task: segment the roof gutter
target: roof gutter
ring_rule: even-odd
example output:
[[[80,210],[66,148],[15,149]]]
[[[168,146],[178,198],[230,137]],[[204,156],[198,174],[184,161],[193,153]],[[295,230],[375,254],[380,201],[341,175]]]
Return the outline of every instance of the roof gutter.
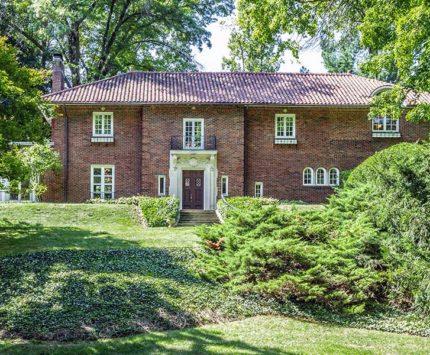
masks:
[[[55,102],[55,104],[58,104],[70,106],[101,106],[99,105],[108,106],[224,106],[247,107],[281,107],[283,108],[288,107],[318,108],[322,107],[327,108],[361,108],[365,109],[371,106],[368,104],[343,105],[323,104],[308,105],[296,104],[260,104],[238,103],[201,103],[197,102],[175,103],[161,103],[155,102],[135,103],[113,102],[88,102],[84,103],[74,102],[71,103],[67,102]]]

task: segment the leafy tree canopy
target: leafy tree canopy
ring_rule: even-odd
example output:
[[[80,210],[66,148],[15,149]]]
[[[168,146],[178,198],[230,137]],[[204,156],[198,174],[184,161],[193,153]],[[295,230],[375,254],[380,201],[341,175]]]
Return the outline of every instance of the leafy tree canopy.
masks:
[[[41,97],[42,94],[41,89],[46,80],[46,72],[39,70],[21,67],[16,58],[16,52],[14,48],[6,43],[6,38],[0,36],[0,154],[9,148],[9,142],[14,141],[42,141],[48,134],[49,128],[43,116],[43,111],[49,117],[50,107]]]
[[[53,151],[47,141],[42,144],[35,144],[29,147],[25,147],[20,149],[16,147],[2,155],[0,158],[0,176],[8,179],[12,188],[17,187],[19,182],[28,182],[28,190],[24,193],[35,192],[38,197],[47,190],[47,186],[42,181],[46,173],[50,171],[60,171],[61,165],[58,152]]]
[[[330,70],[353,69],[358,65],[360,72],[368,76],[396,81],[405,94],[412,90],[417,93],[430,91],[430,64],[428,60],[430,53],[430,2],[426,0],[326,0],[313,1],[292,0],[238,0],[239,24],[253,29],[250,38],[254,41],[264,44],[273,43],[275,39],[284,38],[287,43],[284,48],[298,47],[299,43],[293,36],[298,34],[304,38],[322,38],[323,57]],[[408,113],[407,118],[415,120],[428,119],[430,111],[427,105],[419,105]],[[398,91],[384,96],[385,106],[379,99],[378,109],[372,110],[371,115],[383,115],[389,105],[393,105],[392,97],[398,98]],[[361,61],[359,55],[360,51],[364,51]]]
[[[230,13],[233,7],[233,0],[68,0],[12,0],[3,2],[0,8],[0,29],[19,49],[19,57],[23,62],[42,68],[48,68],[53,53],[61,53],[65,59],[71,83],[75,85],[113,75],[130,69],[143,70],[196,70],[197,64],[192,57],[192,46],[201,49],[205,45],[210,46],[210,34],[206,29],[207,25],[214,21],[217,16],[224,16]]]
[[[228,44],[229,53],[229,57],[224,57],[222,65],[223,69],[227,69],[234,72],[238,71],[255,72],[273,72],[278,71],[283,61],[282,56],[284,51],[278,40],[262,44],[252,40],[251,29],[237,26],[231,33]]]

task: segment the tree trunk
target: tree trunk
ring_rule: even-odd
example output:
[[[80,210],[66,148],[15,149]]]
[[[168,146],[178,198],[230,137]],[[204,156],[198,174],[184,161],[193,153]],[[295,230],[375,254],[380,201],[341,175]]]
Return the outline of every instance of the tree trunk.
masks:
[[[69,63],[72,76],[72,86],[81,85],[80,64],[80,59],[81,55],[80,50],[80,22],[74,22],[71,27],[68,37],[68,41]]]

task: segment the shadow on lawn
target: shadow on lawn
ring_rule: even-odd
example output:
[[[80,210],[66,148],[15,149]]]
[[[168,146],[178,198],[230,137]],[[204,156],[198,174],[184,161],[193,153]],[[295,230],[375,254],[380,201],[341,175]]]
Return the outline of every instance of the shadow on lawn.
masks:
[[[132,241],[115,238],[108,232],[102,231],[97,233],[84,229],[73,227],[57,227],[45,226],[39,223],[17,222],[12,222],[5,218],[0,220],[0,256],[46,249],[92,249],[96,248],[111,249],[119,249],[136,247],[138,244]]]
[[[254,354],[258,355],[263,354],[271,355],[280,354],[297,354],[293,352],[287,352],[277,347],[259,346],[253,345],[241,340],[227,340],[219,330],[201,329],[189,329],[185,330],[154,333],[118,339],[114,339],[101,342],[95,342],[68,344],[56,343],[40,344],[14,344],[6,346],[0,346],[0,351],[10,354],[67,354],[160,354],[222,354],[227,352],[237,354]]]
[[[192,257],[190,251],[147,249],[101,250],[64,250],[40,252],[0,258],[0,332],[5,337],[31,339],[68,341],[73,340],[90,340],[100,338],[125,336],[155,330],[177,329],[194,326],[204,321],[211,321],[209,314],[218,319],[217,309],[224,296],[218,292],[218,287],[201,279],[191,272],[187,265]]]

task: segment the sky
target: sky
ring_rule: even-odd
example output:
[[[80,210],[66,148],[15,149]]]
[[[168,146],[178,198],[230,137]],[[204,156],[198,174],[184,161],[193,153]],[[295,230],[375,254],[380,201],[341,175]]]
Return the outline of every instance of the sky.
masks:
[[[195,58],[203,66],[202,71],[222,71],[222,60],[223,56],[228,56],[229,52],[227,46],[230,33],[231,30],[226,26],[222,26],[223,19],[221,19],[216,22],[208,26],[208,30],[212,33],[211,41],[213,46],[210,48],[205,47],[202,52],[195,51]],[[311,73],[323,73],[328,72],[324,67],[320,49],[317,47],[315,48],[303,50],[300,54],[299,62],[288,53],[286,53],[284,63],[279,70],[282,72],[299,72],[302,65],[309,69]]]

